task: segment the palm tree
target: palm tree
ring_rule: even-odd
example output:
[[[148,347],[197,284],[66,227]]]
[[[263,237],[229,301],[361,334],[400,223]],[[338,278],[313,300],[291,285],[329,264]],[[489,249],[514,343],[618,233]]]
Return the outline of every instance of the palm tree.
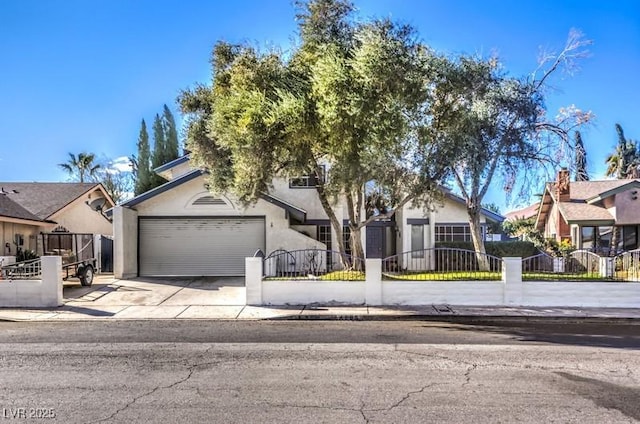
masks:
[[[69,173],[72,178],[77,178],[82,183],[88,178],[95,178],[97,171],[101,168],[101,164],[94,164],[95,156],[93,153],[80,152],[76,157],[73,153],[69,153],[69,160],[65,163],[58,164],[58,166]]]
[[[606,158],[607,169],[605,175],[608,176],[613,176],[618,179],[630,179],[637,178],[640,174],[640,153],[637,145],[635,141],[625,138],[623,130],[620,124],[616,124],[616,129],[618,136],[618,143],[614,152]]]

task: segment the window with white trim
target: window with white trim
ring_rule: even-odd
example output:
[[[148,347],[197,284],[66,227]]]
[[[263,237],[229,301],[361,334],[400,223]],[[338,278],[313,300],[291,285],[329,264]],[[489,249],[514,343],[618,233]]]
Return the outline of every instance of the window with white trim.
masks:
[[[454,241],[467,242],[472,241],[470,226],[463,224],[441,224],[439,225],[435,225],[435,242],[447,242]],[[485,238],[485,227],[481,227],[481,234],[484,241]]]

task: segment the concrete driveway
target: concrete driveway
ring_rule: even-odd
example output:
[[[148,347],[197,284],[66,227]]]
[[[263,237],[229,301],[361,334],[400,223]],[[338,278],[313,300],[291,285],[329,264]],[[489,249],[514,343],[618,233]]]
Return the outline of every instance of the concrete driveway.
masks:
[[[96,277],[91,287],[84,287],[73,281],[65,282],[63,293],[65,305],[62,310],[69,310],[70,314],[58,314],[57,319],[72,318],[78,313],[95,316],[99,318],[111,317],[126,318],[236,318],[245,306],[246,291],[244,285],[244,277],[197,277],[175,278],[139,278],[124,280],[118,280],[109,275],[101,275]]]

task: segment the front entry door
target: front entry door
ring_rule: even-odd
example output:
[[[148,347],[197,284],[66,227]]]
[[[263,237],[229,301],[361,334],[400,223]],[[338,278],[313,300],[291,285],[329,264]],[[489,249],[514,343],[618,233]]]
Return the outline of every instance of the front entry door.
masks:
[[[384,247],[385,243],[385,227],[379,226],[366,226],[366,258],[383,258]]]

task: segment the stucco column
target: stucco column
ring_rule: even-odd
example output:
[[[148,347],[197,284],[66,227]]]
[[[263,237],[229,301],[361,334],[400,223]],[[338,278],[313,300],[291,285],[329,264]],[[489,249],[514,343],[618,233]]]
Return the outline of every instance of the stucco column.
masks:
[[[42,269],[41,272],[42,281],[41,300],[42,307],[55,307],[63,305],[62,260],[61,256],[41,256],[41,262]]]
[[[366,259],[365,264],[365,303],[368,305],[383,305],[382,292],[382,259],[378,258],[372,258],[370,259]]]
[[[259,257],[247,257],[245,260],[245,276],[246,298],[246,305],[263,305],[262,292],[262,280],[263,274],[262,270],[263,264],[263,258]]]
[[[599,273],[602,278],[610,278],[614,276],[615,270],[615,258],[609,257],[599,257]]]
[[[522,303],[523,292],[522,269],[522,258],[518,257],[503,257],[502,276],[502,281],[504,284],[504,305],[521,305]]]
[[[137,262],[138,254],[138,216],[137,211],[117,205],[113,210],[113,225],[114,243],[113,247],[114,275],[115,278],[128,278],[137,276],[138,272],[138,266]]]

